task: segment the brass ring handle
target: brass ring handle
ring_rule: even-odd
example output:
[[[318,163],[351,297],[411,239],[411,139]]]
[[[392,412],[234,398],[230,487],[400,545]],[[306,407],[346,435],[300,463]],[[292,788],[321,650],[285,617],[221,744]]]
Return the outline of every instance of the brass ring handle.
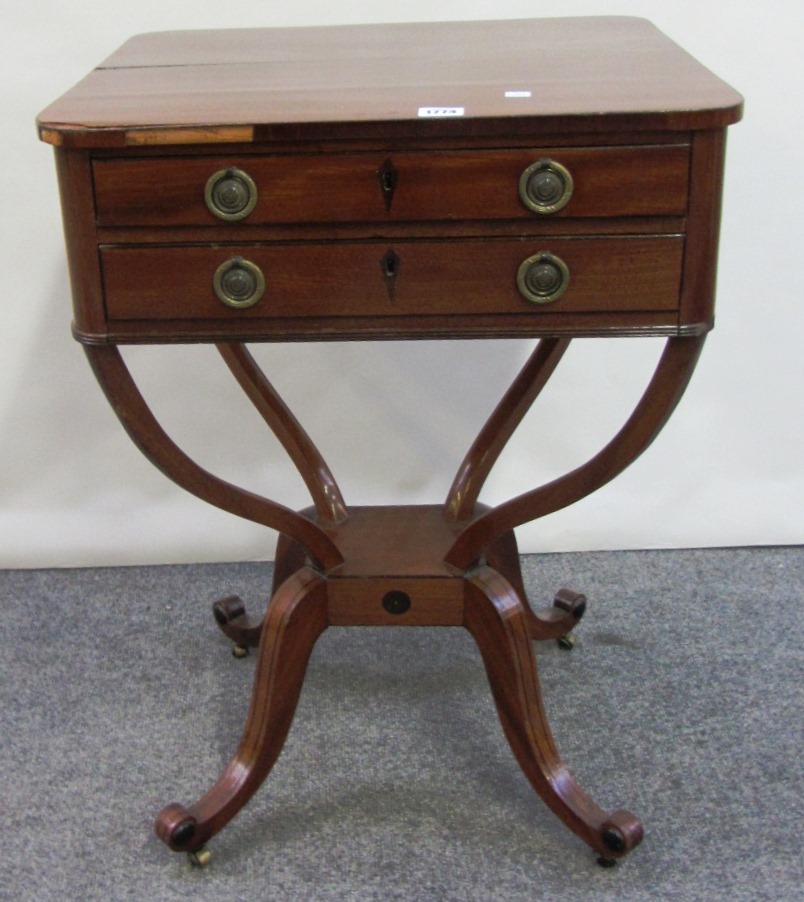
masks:
[[[542,159],[528,166],[522,173],[519,183],[519,195],[522,202],[531,211],[542,214],[552,214],[565,207],[571,199],[574,188],[573,178],[568,169],[561,164],[551,159]]]
[[[561,258],[547,251],[542,251],[523,260],[517,274],[517,287],[524,298],[529,301],[540,305],[552,303],[560,298],[568,288],[570,277],[569,268]]]
[[[253,210],[257,201],[257,188],[253,179],[241,169],[231,167],[215,172],[207,181],[204,194],[207,207],[216,217],[228,221],[237,221],[246,218]]]
[[[213,277],[213,288],[218,299],[228,306],[235,309],[244,309],[255,305],[263,296],[265,289],[265,281],[263,273],[257,265],[241,257],[233,257],[226,261],[217,268]]]

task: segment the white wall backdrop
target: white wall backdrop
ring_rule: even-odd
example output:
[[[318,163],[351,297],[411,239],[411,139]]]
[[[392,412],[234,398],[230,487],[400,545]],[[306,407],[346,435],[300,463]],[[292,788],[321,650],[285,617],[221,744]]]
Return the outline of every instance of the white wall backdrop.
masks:
[[[646,0],[548,3],[541,0],[415,0],[393,5],[375,0],[269,2],[253,0],[154,2],[30,0],[4,6],[0,36],[0,87],[3,115],[0,268],[0,567],[29,567],[258,559],[272,556],[274,537],[263,529],[215,510],[178,490],[138,454],[108,407],[69,331],[71,315],[52,153],[35,138],[35,114],[134,33],[153,30],[390,21],[624,14],[647,17],[746,96],[746,119],[730,131],[719,285],[718,321],[686,397],[660,438],[630,470],[594,496],[519,532],[523,551],[798,543],[804,541],[804,481],[802,409],[804,316],[802,98],[804,94],[804,12],[799,0],[765,3]],[[428,503],[442,500],[468,443],[529,351],[529,342],[499,342],[257,346],[269,376],[323,449],[350,503]],[[146,394],[174,437],[206,466],[294,507],[307,506],[305,489],[211,347],[134,348],[126,354]],[[549,387],[516,435],[487,488],[484,500],[500,501],[585,460],[617,430],[650,376],[661,341],[575,342]]]

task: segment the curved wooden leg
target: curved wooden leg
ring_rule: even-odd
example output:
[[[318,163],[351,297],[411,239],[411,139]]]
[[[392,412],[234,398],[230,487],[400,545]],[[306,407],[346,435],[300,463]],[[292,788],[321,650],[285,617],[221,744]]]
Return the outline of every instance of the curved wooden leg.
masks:
[[[543,707],[528,620],[524,604],[508,581],[489,567],[482,567],[467,578],[464,624],[474,638],[481,652],[504,731],[516,758],[534,788],[554,813],[576,834],[607,861],[622,857],[638,845],[642,838],[643,828],[638,819],[627,811],[604,812],[579,786],[558,754]]]
[[[552,607],[534,612],[527,600],[527,595],[522,578],[518,548],[514,531],[511,530],[498,538],[488,549],[486,559],[488,566],[502,575],[523,602],[523,606],[531,638],[538,641],[554,639],[559,641],[564,648],[571,648],[574,643],[571,632],[578,623],[586,610],[586,598],[581,594],[565,588],[559,589],[554,598]]]
[[[247,348],[242,343],[220,343],[216,347],[241,387],[282,445],[297,468],[312,496],[316,510],[320,516],[333,522],[342,522],[348,515],[345,503],[330,469],[306,432],[266,377]]]
[[[604,448],[580,467],[553,480],[486,511],[468,523],[443,560],[462,571],[468,571],[497,539],[520,525],[564,508],[586,496],[614,478],[628,466],[650,445],[670,416],[685,390],[703,346],[705,335],[669,339],[648,387],[624,426]]]
[[[587,600],[584,595],[573,590],[560,587],[555,596],[551,607],[537,612],[532,612],[529,621],[531,639],[540,640],[556,639],[561,647],[569,650],[574,646],[575,640],[572,630],[576,627],[586,610]]]
[[[292,538],[280,532],[276,546],[273,581],[272,586],[272,595],[293,574],[304,567],[308,562],[308,557],[305,548]]]
[[[251,704],[246,725],[237,752],[218,781],[198,802],[188,808],[174,803],[163,809],[155,823],[155,833],[173,850],[192,852],[197,850],[232,819],[260,786],[280,754],[294,715],[308,661],[316,640],[327,626],[327,605],[326,582],[312,569],[304,568],[284,583],[270,603],[262,635]]]
[[[99,383],[130,437],[151,462],[178,485],[207,502],[236,515],[292,536],[307,549],[313,561],[323,569],[334,568],[343,563],[343,557],[332,539],[308,517],[225,481],[202,468],[170,439],[154,416],[133,380],[117,347],[118,346],[85,346],[85,350]]]
[[[212,606],[214,619],[223,633],[235,643],[234,648],[236,656],[243,656],[249,647],[255,647],[259,645],[264,622],[264,618],[257,619],[247,615],[244,603],[237,594],[217,600]]]
[[[514,531],[510,530],[496,539],[486,552],[486,561],[489,567],[498,572],[507,580],[523,600],[527,597],[521,573],[521,564],[517,540]]]
[[[548,338],[540,340],[527,362],[515,379],[476,438],[460,466],[449,493],[444,510],[450,517],[459,520],[472,516],[476,510],[479,494],[491,470],[511,437],[534,402],[548,382],[569,345],[570,339]]]
[[[218,600],[212,605],[214,618],[221,631],[234,642],[234,652],[237,657],[245,655],[248,649],[259,645],[265,617],[257,619],[248,615],[243,601],[236,594]],[[307,553],[299,543],[284,534],[280,534],[277,545],[271,593],[271,598],[286,580],[307,564]]]

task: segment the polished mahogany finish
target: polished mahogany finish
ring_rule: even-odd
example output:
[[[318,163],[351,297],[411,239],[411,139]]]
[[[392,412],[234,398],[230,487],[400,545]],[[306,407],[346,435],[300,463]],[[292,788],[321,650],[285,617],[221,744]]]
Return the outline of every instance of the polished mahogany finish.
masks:
[[[55,146],[74,305],[74,329],[110,402],[135,443],[165,474],[201,499],[279,532],[273,583],[265,617],[250,618],[237,595],[213,605],[214,618],[240,655],[259,647],[252,703],[240,744],[218,782],[194,805],[170,804],[157,817],[156,832],[173,850],[196,852],[249,801],[282,750],[314,643],[329,625],[464,626],[478,643],[506,736],[529,782],[559,818],[608,863],[629,853],[642,839],[642,824],[628,811],[605,812],[582,790],[557,752],[540,695],[533,640],[557,639],[567,647],[588,602],[584,595],[563,587],[542,611],[529,607],[520,570],[515,527],[574,503],[616,476],[652,442],[683,395],[712,322],[726,127],[741,116],[741,97],[643,20],[626,18],[544,20],[150,34],[135,37],[39,117],[40,137]],[[499,337],[539,338],[532,355],[466,453],[443,504],[350,508],[319,451],[244,345],[246,341]],[[210,342],[298,469],[313,505],[298,512],[225,481],[197,465],[164,433],[128,372],[118,344]],[[480,502],[482,487],[510,437],[555,371],[574,337],[663,335],[669,339],[654,376],[630,418],[607,446],[577,469],[491,509]]]
[[[508,138],[554,130],[558,135],[630,129],[670,131],[721,128],[739,119],[743,99],[645,20],[621,17],[496,21],[152,33],[133,37],[70,92],[39,116],[44,139],[65,146],[137,146],[357,138],[498,135]],[[418,109],[453,109],[461,105],[467,116],[419,118]]]
[[[426,220],[532,219],[530,211],[522,204],[515,188],[522,173],[533,161],[533,151],[520,149],[481,151],[469,150],[395,153],[392,158],[395,183],[392,200],[365,174],[379,170],[385,162],[377,152],[358,152],[346,154],[241,155],[239,161],[258,189],[255,205],[243,220],[245,224],[283,224],[371,222],[387,223]],[[540,148],[543,157],[559,159],[572,173],[578,188],[573,192],[571,208],[555,215],[589,218],[600,216],[682,216],[686,213],[689,161],[689,144],[681,142],[667,145],[577,148]],[[218,155],[207,158],[185,156],[95,160],[93,169],[98,225],[105,227],[218,226],[196,187],[210,175],[231,165],[231,157]]]

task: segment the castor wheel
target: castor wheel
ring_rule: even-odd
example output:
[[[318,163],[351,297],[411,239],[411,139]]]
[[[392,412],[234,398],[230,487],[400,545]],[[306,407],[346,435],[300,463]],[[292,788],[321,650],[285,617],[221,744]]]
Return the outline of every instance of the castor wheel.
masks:
[[[609,869],[615,867],[617,863],[616,859],[607,857],[602,855],[598,856],[596,860],[598,865],[603,868]]]
[[[224,627],[232,621],[245,615],[245,605],[238,596],[234,595],[219,600],[213,603],[212,607],[214,619],[220,627]]]
[[[556,641],[559,648],[566,651],[571,651],[575,646],[577,639],[573,633],[567,633],[557,639]]]
[[[576,625],[586,612],[587,598],[582,594],[566,588],[560,588],[553,599],[553,607],[568,613]],[[572,632],[568,631],[556,640],[560,649],[571,652],[576,643],[576,638]]]
[[[212,852],[208,849],[203,847],[192,852],[188,852],[188,859],[192,865],[199,868],[208,865],[212,857]]]
[[[239,644],[235,644],[232,648],[232,653],[234,657],[240,659],[248,656],[249,652],[248,647]]]

